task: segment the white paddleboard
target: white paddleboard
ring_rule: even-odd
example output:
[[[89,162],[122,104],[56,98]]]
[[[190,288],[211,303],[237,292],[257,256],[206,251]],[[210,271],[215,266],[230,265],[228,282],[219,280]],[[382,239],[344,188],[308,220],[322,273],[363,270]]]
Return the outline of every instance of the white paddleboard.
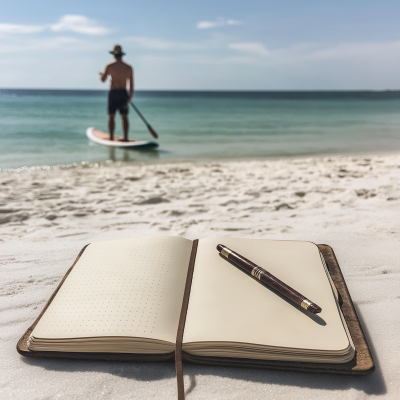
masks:
[[[114,135],[114,141],[109,140],[110,136],[109,134],[100,130],[96,129],[92,127],[89,127],[86,132],[87,137],[94,142],[103,145],[111,147],[126,148],[143,148],[158,147],[158,143],[155,142],[145,141],[130,140],[126,142],[122,141],[122,137]]]

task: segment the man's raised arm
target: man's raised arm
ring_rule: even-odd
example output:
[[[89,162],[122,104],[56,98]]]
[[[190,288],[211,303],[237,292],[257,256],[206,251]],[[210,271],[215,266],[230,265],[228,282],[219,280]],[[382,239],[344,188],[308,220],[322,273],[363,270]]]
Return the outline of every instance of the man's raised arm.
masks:
[[[103,83],[104,82],[106,81],[109,74],[109,67],[107,66],[104,73],[100,72],[99,73],[100,79]]]

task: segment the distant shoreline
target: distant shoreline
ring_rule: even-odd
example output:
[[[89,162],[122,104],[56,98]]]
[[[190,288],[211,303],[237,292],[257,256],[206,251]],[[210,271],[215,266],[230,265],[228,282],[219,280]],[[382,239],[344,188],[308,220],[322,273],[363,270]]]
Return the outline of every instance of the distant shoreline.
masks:
[[[340,93],[353,94],[366,94],[370,93],[374,94],[379,93],[385,94],[386,93],[400,93],[400,89],[382,89],[378,90],[368,89],[357,89],[355,90],[351,89],[335,90],[331,89],[311,90],[304,89],[298,90],[260,90],[238,89],[137,89],[134,93],[237,93],[250,94],[254,93],[267,94],[326,94],[336,94]],[[52,92],[50,91],[59,92],[99,92],[101,93],[108,92],[108,89],[72,88],[9,88],[5,87],[0,89],[0,96],[3,91],[9,92],[10,91],[22,91],[27,92],[31,91],[44,92]]]
[[[44,171],[52,172],[70,170],[79,170],[83,169],[88,170],[110,168],[117,168],[148,167],[160,165],[167,167],[182,164],[195,166],[200,165],[217,163],[221,165],[228,165],[232,163],[241,164],[245,164],[253,162],[257,163],[270,162],[280,162],[284,163],[313,161],[314,162],[322,162],[325,160],[333,160],[337,163],[340,159],[347,160],[351,158],[363,159],[361,158],[400,157],[400,151],[386,152],[364,153],[348,153],[344,154],[340,153],[333,154],[329,153],[325,154],[276,155],[262,158],[263,157],[210,158],[178,159],[155,159],[136,161],[110,160],[102,161],[83,161],[58,164],[48,164],[28,166],[24,166],[12,168],[0,168],[0,176],[6,174],[32,173]]]

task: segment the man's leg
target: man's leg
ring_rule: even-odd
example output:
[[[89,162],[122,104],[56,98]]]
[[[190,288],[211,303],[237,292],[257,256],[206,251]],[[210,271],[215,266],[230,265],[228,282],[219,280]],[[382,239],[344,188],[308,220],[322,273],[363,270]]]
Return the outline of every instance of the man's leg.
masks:
[[[128,141],[129,123],[128,115],[126,114],[121,114],[123,124],[124,140],[124,141]]]
[[[114,140],[115,123],[114,116],[115,118],[115,114],[109,114],[108,122],[108,126],[110,135],[110,140]]]

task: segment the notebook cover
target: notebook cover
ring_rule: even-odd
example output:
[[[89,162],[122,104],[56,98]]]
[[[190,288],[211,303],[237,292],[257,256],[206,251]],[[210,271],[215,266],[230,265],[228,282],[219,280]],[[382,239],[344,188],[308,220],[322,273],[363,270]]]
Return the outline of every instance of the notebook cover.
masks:
[[[347,323],[356,351],[354,359],[350,362],[343,364],[312,363],[280,361],[272,361],[236,358],[209,357],[195,356],[182,352],[182,359],[197,364],[274,369],[355,375],[366,375],[373,372],[375,367],[373,359],[367,342],[359,321],[352,301],[335,255],[331,247],[327,245],[317,245],[324,257],[329,272],[342,300],[341,305],[342,312]],[[46,304],[39,316],[20,339],[17,344],[17,350],[19,354],[29,357],[56,358],[103,360],[150,362],[156,362],[174,360],[175,352],[164,354],[154,354],[150,355],[144,354],[114,353],[72,352],[63,352],[29,351],[27,342],[31,333],[54,298],[61,286],[87,246],[85,246],[81,251],[75,261],[62,280]],[[190,260],[189,271],[193,269],[197,247],[195,242]],[[185,297],[190,295],[190,291],[185,291]]]
[[[263,360],[236,358],[216,357],[194,356],[182,351],[182,359],[193,363],[200,364],[227,366],[273,369],[287,370],[309,372],[327,373],[351,375],[366,375],[372,373],[375,368],[374,361],[366,339],[358,318],[349,292],[337,260],[332,248],[326,244],[317,245],[325,260],[329,272],[339,294],[339,303],[350,332],[355,348],[356,354],[352,361],[340,364],[326,363],[298,362]]]

